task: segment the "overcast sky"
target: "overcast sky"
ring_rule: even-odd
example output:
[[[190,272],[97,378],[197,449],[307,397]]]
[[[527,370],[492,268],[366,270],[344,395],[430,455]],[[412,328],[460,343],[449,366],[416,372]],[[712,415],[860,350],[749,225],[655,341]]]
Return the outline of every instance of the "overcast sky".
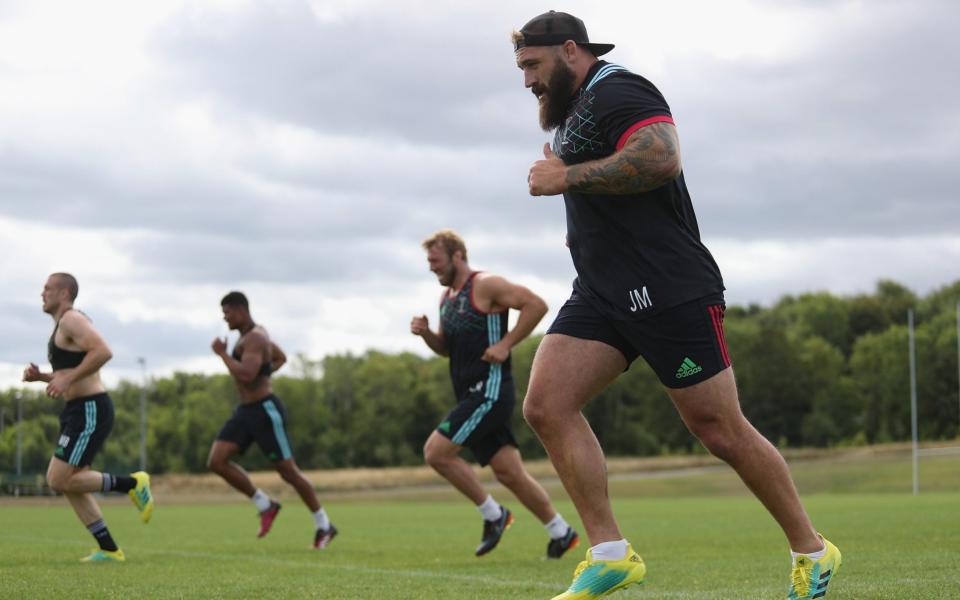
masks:
[[[510,31],[551,7],[583,18],[593,41],[618,44],[606,58],[652,79],[670,103],[682,143],[684,170],[705,241],[722,267],[729,304],[772,303],[783,294],[822,290],[843,294],[870,292],[879,278],[892,278],[923,294],[960,278],[960,136],[958,3],[950,1],[815,1],[537,2],[287,1],[254,2],[0,1],[0,388],[16,384],[27,361],[44,364],[52,320],[40,311],[40,290],[49,272],[70,271],[81,281],[77,304],[104,334],[116,356],[104,371],[108,382],[139,377],[138,356],[154,376],[178,370],[224,372],[208,344],[224,331],[218,299],[232,288],[248,293],[253,315],[288,352],[317,357],[346,350],[427,351],[408,331],[412,314],[435,315],[440,290],[418,242],[437,228],[453,227],[465,235],[473,267],[492,270],[539,292],[551,306],[544,328],[568,295],[572,276],[561,197],[531,198],[526,192],[526,171],[549,136],[538,128],[535,99],[523,86],[509,40]]]

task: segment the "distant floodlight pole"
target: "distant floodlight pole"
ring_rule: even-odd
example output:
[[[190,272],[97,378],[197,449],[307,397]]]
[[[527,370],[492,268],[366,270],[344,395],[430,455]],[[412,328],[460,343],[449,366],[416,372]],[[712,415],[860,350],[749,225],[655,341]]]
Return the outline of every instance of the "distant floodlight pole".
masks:
[[[909,350],[910,378],[911,414],[912,446],[913,495],[919,495],[918,458],[918,430],[917,407],[915,342],[914,331],[914,315],[912,309],[908,309],[908,328]]]
[[[137,361],[140,365],[142,374],[142,382],[140,394],[140,442],[139,467],[141,471],[146,471],[146,400],[147,388],[146,359],[138,356]]]
[[[16,457],[15,461],[16,471],[15,496],[19,496],[19,490],[20,478],[22,474],[22,395],[20,391],[15,391],[15,397],[17,408],[16,448]]]

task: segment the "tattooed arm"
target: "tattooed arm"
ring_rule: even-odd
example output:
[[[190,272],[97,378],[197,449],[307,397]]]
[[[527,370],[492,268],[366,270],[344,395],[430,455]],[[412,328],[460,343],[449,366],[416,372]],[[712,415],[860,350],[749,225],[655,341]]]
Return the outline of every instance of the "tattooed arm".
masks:
[[[606,194],[630,194],[652,190],[676,178],[681,171],[678,137],[674,125],[666,122],[658,122],[643,127],[632,133],[620,150],[602,159],[567,166],[551,152],[547,144],[544,149],[545,159],[537,161],[531,168],[528,180],[531,195],[554,195],[569,190]]]

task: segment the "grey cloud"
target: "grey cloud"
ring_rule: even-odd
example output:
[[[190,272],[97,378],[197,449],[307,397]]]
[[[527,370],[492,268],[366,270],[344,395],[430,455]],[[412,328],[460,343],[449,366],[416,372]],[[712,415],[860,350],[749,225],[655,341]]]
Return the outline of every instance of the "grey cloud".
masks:
[[[23,301],[18,302],[9,300],[0,301],[0,329],[3,333],[3,339],[0,345],[0,361],[25,365],[29,362],[40,364],[46,360],[47,341],[53,328],[53,323],[49,316],[42,312],[39,293],[36,293],[33,304]]]
[[[175,362],[198,354],[208,347],[212,338],[207,330],[200,330],[183,323],[175,323],[159,321],[141,321],[121,322],[114,315],[95,306],[88,307],[80,306],[110,346],[114,357],[109,366],[116,368],[132,369],[137,367],[136,356],[148,356],[159,362]],[[0,362],[26,365],[29,361],[39,364],[42,370],[49,370],[47,359],[47,343],[54,326],[52,319],[41,311],[39,297],[34,305],[23,303],[6,302],[0,303],[0,328],[4,333],[3,343],[0,343]]]
[[[504,97],[499,90],[523,87],[508,38],[511,24],[503,22],[495,12],[462,6],[455,10],[424,10],[413,19],[402,5],[390,6],[339,22],[319,22],[304,3],[284,2],[269,6],[257,5],[248,12],[217,17],[226,21],[213,30],[211,20],[184,15],[170,23],[155,40],[156,51],[174,65],[185,93],[216,94],[225,107],[328,132],[403,138],[452,145],[512,142],[521,107],[532,111],[532,100],[522,107],[519,95]]]
[[[960,148],[960,125],[956,103],[946,101],[956,84],[943,75],[941,56],[960,56],[960,41],[950,32],[955,19],[931,19],[929,11],[902,4],[896,11],[888,6],[869,27],[837,37],[810,41],[816,45],[801,59],[773,65],[725,64],[685,65],[670,82],[678,89],[673,104],[683,142],[686,177],[703,226],[717,235],[747,239],[956,233],[959,223],[955,191],[960,183],[954,163]],[[939,4],[939,8],[960,16],[954,5]],[[697,90],[709,90],[709,101]]]

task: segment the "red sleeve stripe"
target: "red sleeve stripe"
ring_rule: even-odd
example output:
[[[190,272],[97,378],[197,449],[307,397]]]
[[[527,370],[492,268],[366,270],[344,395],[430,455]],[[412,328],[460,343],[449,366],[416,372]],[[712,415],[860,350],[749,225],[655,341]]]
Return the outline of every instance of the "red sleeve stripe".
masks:
[[[646,126],[654,123],[663,122],[674,124],[672,117],[668,115],[661,115],[645,119],[636,123],[626,130],[622,136],[619,139],[616,146],[617,151],[621,150],[630,136],[636,131]]]
[[[708,310],[711,316],[712,323],[717,337],[718,345],[720,349],[724,367],[729,367],[731,363],[723,331],[723,325],[724,307],[720,304],[708,306]]]

